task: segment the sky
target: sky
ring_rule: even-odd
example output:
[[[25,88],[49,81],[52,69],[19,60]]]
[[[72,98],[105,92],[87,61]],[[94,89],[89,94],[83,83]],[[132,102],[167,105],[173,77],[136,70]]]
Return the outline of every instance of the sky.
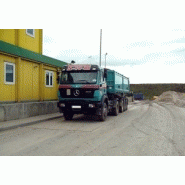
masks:
[[[91,1],[80,0],[76,1],[72,0],[64,1],[53,0],[52,2],[38,1],[34,0],[29,9],[22,9],[21,13],[18,12],[18,18],[11,17],[12,23],[20,18],[25,23],[20,26],[26,28],[31,26],[35,28],[43,28],[43,54],[60,60],[69,63],[73,60],[77,63],[84,63],[99,64],[100,59],[100,29],[102,29],[102,45],[101,66],[105,67],[105,53],[108,53],[106,57],[106,67],[114,70],[130,78],[130,84],[149,83],[185,83],[185,77],[184,73],[185,65],[185,26],[184,22],[185,14],[183,1],[177,0],[172,1],[158,0],[154,0],[106,1],[97,0]],[[26,17],[26,22],[23,19],[22,13],[27,15],[34,10],[34,15]],[[37,3],[38,7],[34,6],[34,2]]]
[[[114,3],[107,2],[102,4],[96,3],[90,3],[88,7],[75,8],[77,4],[75,3],[69,14],[74,13],[75,21],[69,27],[65,26],[58,30],[52,29],[43,29],[44,37],[43,54],[53,57],[66,62],[74,60],[78,63],[94,63],[99,64],[100,48],[100,29],[102,29],[102,67],[105,67],[105,53],[109,53],[106,57],[106,67],[113,69],[130,78],[130,83],[185,83],[185,77],[184,73],[185,65],[185,29],[184,20],[185,14],[183,1],[114,1]],[[70,22],[73,18],[69,18]]]

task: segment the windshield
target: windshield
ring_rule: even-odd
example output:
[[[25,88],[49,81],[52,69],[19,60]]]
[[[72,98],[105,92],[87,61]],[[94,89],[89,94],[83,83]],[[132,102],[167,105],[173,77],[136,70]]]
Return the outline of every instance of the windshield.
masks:
[[[95,84],[97,80],[97,71],[91,72],[87,71],[89,72],[78,72],[74,71],[76,72],[64,72],[62,73],[60,83],[63,84]]]

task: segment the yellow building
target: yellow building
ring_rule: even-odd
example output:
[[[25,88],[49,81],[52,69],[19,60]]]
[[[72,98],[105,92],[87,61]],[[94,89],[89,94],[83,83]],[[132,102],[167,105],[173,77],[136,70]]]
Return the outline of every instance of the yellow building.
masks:
[[[52,100],[56,100],[58,99],[57,95],[58,85],[57,79],[63,65],[67,63],[46,56],[42,55],[42,29],[0,29],[0,104],[10,102],[10,103],[17,102],[30,102]]]

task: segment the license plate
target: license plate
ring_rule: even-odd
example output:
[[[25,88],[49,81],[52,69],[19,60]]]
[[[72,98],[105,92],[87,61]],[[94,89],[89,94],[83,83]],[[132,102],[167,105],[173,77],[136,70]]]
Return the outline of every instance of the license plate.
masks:
[[[71,95],[71,90],[69,89],[67,89],[66,93],[67,95]]]
[[[81,106],[79,105],[73,105],[72,108],[75,109],[81,109]]]

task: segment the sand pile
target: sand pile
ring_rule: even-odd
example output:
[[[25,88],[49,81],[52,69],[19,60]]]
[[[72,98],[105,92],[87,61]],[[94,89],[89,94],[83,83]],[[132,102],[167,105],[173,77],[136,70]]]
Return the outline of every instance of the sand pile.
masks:
[[[168,91],[163,93],[155,100],[153,101],[157,102],[161,102],[159,101],[173,103],[178,106],[185,107],[185,93],[183,93],[172,91]]]

